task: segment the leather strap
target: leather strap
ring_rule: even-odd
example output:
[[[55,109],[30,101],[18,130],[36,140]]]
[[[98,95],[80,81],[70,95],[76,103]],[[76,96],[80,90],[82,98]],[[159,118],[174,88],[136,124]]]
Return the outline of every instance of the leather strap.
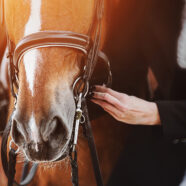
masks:
[[[77,157],[77,153],[76,149],[73,153],[72,151],[70,155],[71,167],[71,172],[72,180],[71,178],[73,186],[79,186],[78,171]]]
[[[12,166],[12,162],[8,162],[7,155],[7,147],[8,139],[11,127],[12,120],[12,116],[11,116],[5,129],[3,135],[2,139],[1,152],[1,158],[3,167],[5,174],[7,177],[9,182],[9,186],[12,186],[14,184],[17,186],[24,186],[30,183],[32,180],[36,172],[38,165],[39,164],[34,163],[28,175],[27,176],[23,176],[25,177],[24,180],[23,179],[19,185],[15,180],[14,182],[14,176],[12,170],[13,172],[15,168],[13,164]],[[14,151],[11,151],[11,153],[9,153],[9,156],[13,158],[11,159],[15,159],[16,157],[16,155]],[[23,171],[25,170],[24,168]]]
[[[105,54],[106,53],[104,53],[101,51],[99,51],[98,56],[102,61],[102,62],[106,63],[106,65],[108,73],[108,78],[106,84],[107,87],[110,87],[112,84],[112,74],[110,64],[110,62],[108,58]]]
[[[86,121],[84,125],[84,133],[88,141],[88,143],[91,155],[92,165],[93,165],[95,178],[96,178],[97,186],[103,186],[104,184],[103,185],[103,180],[100,167],[98,156],[95,143],[94,138],[92,131],[91,123],[89,119],[89,115],[86,101],[84,99],[83,104],[84,108],[84,112],[86,119]]]
[[[29,35],[23,38],[17,45],[14,52],[13,57],[13,62],[17,69],[18,69],[20,60],[24,53],[29,51],[30,50],[35,48],[52,47],[64,47],[76,49],[82,52],[86,55],[87,55],[87,51],[89,51],[90,45],[90,39],[87,35],[76,33],[69,31],[41,31]]]

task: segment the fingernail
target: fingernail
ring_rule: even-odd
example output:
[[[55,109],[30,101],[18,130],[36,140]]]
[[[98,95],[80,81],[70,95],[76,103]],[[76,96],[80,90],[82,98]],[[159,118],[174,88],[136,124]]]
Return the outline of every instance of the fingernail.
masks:
[[[96,86],[91,86],[89,90],[91,91],[89,92],[92,92],[96,90]]]
[[[92,99],[94,96],[94,91],[93,93],[92,91],[88,93],[87,97],[88,99]]]

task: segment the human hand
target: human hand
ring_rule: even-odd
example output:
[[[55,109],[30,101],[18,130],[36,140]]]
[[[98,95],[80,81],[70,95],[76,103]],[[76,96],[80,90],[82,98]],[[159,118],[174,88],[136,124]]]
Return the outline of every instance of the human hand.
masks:
[[[117,120],[125,123],[137,125],[160,125],[161,123],[159,114],[158,109],[156,103],[146,101],[136,97],[127,95],[127,94],[117,92],[111,89],[104,86],[95,86],[95,87],[92,93],[92,97],[91,101],[99,105],[107,112],[111,115]]]

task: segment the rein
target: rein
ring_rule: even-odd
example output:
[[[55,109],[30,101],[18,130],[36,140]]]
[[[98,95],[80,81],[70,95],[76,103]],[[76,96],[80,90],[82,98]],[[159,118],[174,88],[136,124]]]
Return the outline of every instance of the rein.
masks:
[[[15,180],[14,182],[14,177],[16,172],[15,168],[17,153],[14,149],[10,149],[9,154],[9,160],[8,162],[7,155],[7,148],[8,138],[10,133],[12,120],[12,116],[11,116],[5,129],[3,133],[1,148],[1,159],[4,171],[6,176],[7,176],[8,180],[8,186],[12,186],[13,184],[16,186],[24,186],[30,183],[32,180],[36,172],[38,165],[39,164],[34,163],[31,169],[29,174],[27,175],[28,176],[24,175],[27,171],[26,162],[25,162],[22,176],[21,181],[22,182],[18,184]]]
[[[9,51],[8,57],[9,59],[9,74],[10,84],[12,95],[15,99],[15,107],[17,102],[17,94],[14,88],[19,89],[19,80],[18,76],[19,72],[19,64],[24,54],[29,51],[36,48],[51,47],[63,47],[76,49],[84,54],[84,59],[86,63],[84,69],[83,75],[75,80],[73,87],[74,98],[76,103],[76,111],[74,121],[72,134],[71,139],[69,145],[69,157],[71,161],[72,176],[72,180],[73,186],[79,186],[78,177],[78,173],[77,154],[76,147],[78,138],[79,126],[83,127],[84,134],[88,141],[95,176],[97,184],[97,186],[103,186],[103,181],[102,177],[97,153],[88,112],[86,101],[86,97],[89,91],[89,83],[91,79],[94,69],[98,59],[102,61],[106,64],[107,68],[106,70],[109,72],[108,76],[107,85],[110,85],[112,81],[112,75],[110,69],[110,65],[109,61],[107,57],[104,53],[99,50],[100,46],[101,32],[101,26],[103,14],[104,6],[104,0],[95,0],[95,10],[92,24],[89,31],[88,35],[81,34],[68,31],[43,31],[31,34],[25,37],[14,47],[13,42],[9,38],[7,33],[7,40]],[[12,186],[14,184],[20,186],[27,185],[33,178],[37,168],[37,164],[33,164],[33,165],[28,176],[25,176],[28,171],[28,162],[25,163],[22,179],[23,179],[20,184],[14,181],[17,152],[10,145],[9,162],[7,158],[7,150],[8,138],[10,133],[12,120],[12,115],[9,121],[3,134],[2,146],[1,147],[1,152],[3,168],[8,179],[8,186]]]

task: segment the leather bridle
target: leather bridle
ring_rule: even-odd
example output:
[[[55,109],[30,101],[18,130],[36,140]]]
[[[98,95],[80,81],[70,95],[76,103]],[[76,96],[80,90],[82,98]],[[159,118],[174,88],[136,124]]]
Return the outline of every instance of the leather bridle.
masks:
[[[74,97],[76,104],[76,112],[74,120],[73,130],[71,140],[69,146],[70,151],[69,155],[71,160],[72,174],[72,182],[74,186],[78,186],[78,175],[77,156],[76,147],[80,123],[83,127],[84,134],[87,138],[89,146],[96,179],[98,186],[102,186],[103,182],[102,178],[97,154],[93,136],[89,119],[88,115],[88,111],[86,103],[86,96],[89,90],[89,83],[93,73],[96,64],[99,59],[107,64],[109,72],[107,85],[111,84],[112,76],[110,69],[109,61],[104,53],[100,51],[101,28],[104,6],[104,0],[95,0],[95,8],[93,20],[92,24],[89,31],[88,35],[81,34],[68,31],[43,31],[31,34],[25,37],[15,46],[9,38],[7,40],[9,51],[8,58],[9,56],[9,75],[10,83],[12,94],[15,98],[15,106],[17,102],[17,94],[19,87],[19,82],[18,78],[19,70],[19,65],[21,60],[25,53],[33,49],[39,48],[50,47],[62,47],[74,49],[84,54],[83,58],[85,66],[84,71],[82,76],[75,80],[73,87]],[[5,134],[3,137],[2,148],[1,152],[2,156],[2,161],[3,167],[7,176],[8,176],[9,186],[16,182],[14,181],[15,167],[10,170],[11,168],[8,167],[10,163],[10,159],[14,159],[14,165],[16,161],[16,154],[14,149],[10,149],[9,158],[9,163],[7,160],[7,141],[11,126],[11,118],[7,126]],[[23,180],[24,184],[18,184],[21,185],[25,185],[25,181]],[[32,180],[28,178],[29,182]],[[82,123],[82,117],[84,121]],[[14,174],[14,175],[10,176],[10,174]]]

